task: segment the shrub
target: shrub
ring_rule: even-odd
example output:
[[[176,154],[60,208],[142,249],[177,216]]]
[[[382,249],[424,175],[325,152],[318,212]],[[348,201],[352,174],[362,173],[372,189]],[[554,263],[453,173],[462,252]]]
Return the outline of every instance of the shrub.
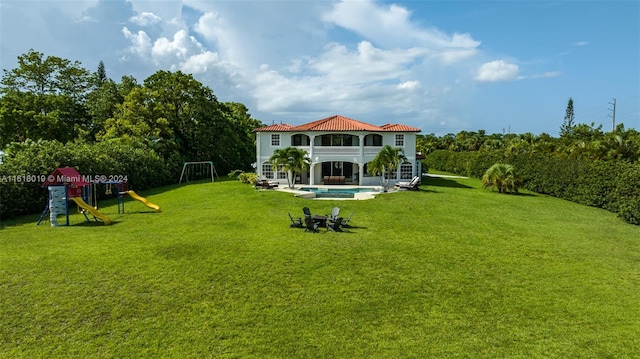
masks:
[[[255,183],[258,177],[258,174],[250,172],[244,172],[237,176],[242,184],[243,183],[251,184]]]
[[[640,162],[629,166],[627,170],[618,175],[616,188],[614,192],[614,197],[617,199],[618,215],[627,222],[633,224],[640,225]]]
[[[640,225],[640,163],[633,164],[623,160],[591,160],[563,155],[535,152],[523,153],[507,157],[500,151],[480,151],[476,153],[435,150],[423,160],[424,165],[432,169],[481,178],[480,169],[489,167],[488,163],[502,163],[511,165],[518,169],[518,174],[522,181],[518,186],[535,192],[561,198],[581,204],[605,209],[616,213],[627,222]],[[466,167],[460,164],[473,159]]]
[[[512,165],[501,163],[496,163],[489,168],[482,177],[483,187],[486,188],[497,189],[499,193],[517,193],[521,180],[518,178]]]
[[[28,140],[24,142],[9,144],[0,167],[0,178],[14,178],[18,175],[38,175],[38,181],[32,182],[3,181],[0,185],[0,217],[5,218],[30,213],[40,212],[44,207],[48,196],[47,191],[41,187],[40,177],[51,174],[55,168],[68,166],[74,167],[82,174],[94,180],[97,175],[125,175],[130,189],[141,190],[175,182],[178,177],[171,175],[171,169],[175,167],[176,159],[164,160],[152,150],[142,147],[111,142],[105,142],[94,144],[71,143],[63,144],[57,141],[40,140],[36,141]]]

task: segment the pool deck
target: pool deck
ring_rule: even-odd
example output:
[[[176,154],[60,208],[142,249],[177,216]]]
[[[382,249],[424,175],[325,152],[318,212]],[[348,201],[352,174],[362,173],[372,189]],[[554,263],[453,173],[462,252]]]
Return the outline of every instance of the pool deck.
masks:
[[[288,192],[294,194],[294,196],[304,198],[319,200],[362,200],[373,199],[382,190],[382,186],[362,186],[362,187],[351,185],[296,185],[295,189],[290,189],[286,186],[274,188],[279,191]],[[342,189],[365,188],[371,188],[372,192],[364,192],[354,193],[354,198],[329,198],[331,197],[316,198],[316,194],[314,192],[298,190],[301,187],[308,187],[322,189]]]

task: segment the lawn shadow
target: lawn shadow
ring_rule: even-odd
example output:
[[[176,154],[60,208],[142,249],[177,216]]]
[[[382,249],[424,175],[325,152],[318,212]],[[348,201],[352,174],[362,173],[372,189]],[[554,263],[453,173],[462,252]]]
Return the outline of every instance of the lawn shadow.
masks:
[[[423,184],[428,187],[430,186],[437,187],[458,188],[473,189],[473,187],[463,184],[459,182],[455,178],[433,177],[427,177],[427,179],[423,180]]]
[[[103,227],[116,225],[122,222],[119,221],[111,221],[109,225],[105,225],[104,222],[100,221],[86,221],[86,220],[81,222],[73,224],[70,224],[71,227]]]
[[[38,221],[40,215],[30,214],[32,215],[25,215],[17,217],[7,218],[9,219],[0,219],[0,230],[7,227],[18,226],[27,224],[32,223],[36,225]],[[44,220],[43,220],[40,225],[46,222]],[[46,221],[48,224],[48,220]]]

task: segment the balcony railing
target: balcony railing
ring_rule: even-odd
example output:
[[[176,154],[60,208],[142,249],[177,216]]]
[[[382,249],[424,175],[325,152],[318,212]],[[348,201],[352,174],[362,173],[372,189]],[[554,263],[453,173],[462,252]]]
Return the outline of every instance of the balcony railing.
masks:
[[[355,156],[359,155],[360,151],[359,147],[335,146],[315,146],[313,150],[314,157],[315,156],[338,155],[351,156]]]

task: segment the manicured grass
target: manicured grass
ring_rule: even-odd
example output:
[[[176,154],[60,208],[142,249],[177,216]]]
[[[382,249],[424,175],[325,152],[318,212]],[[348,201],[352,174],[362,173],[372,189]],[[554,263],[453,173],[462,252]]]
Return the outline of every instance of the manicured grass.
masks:
[[[38,215],[2,222],[0,233],[0,293],[2,320],[0,326],[0,358],[98,357],[111,358],[169,357],[180,358],[422,358],[426,357],[513,358],[633,358],[640,354],[640,227],[628,225],[609,212],[535,194],[503,195],[483,190],[478,179],[427,179],[419,192],[388,193],[370,201],[313,201],[274,191],[260,191],[233,181],[170,187],[139,193],[163,208],[156,214],[138,202],[127,200],[126,214],[118,215],[115,203],[101,203],[101,211],[111,216],[113,226],[84,222],[82,215],[74,214],[71,227],[35,226]],[[338,205],[344,217],[353,212],[353,227],[340,234],[323,230],[314,234],[289,227],[288,211],[299,218],[305,205],[314,213],[325,214]]]

